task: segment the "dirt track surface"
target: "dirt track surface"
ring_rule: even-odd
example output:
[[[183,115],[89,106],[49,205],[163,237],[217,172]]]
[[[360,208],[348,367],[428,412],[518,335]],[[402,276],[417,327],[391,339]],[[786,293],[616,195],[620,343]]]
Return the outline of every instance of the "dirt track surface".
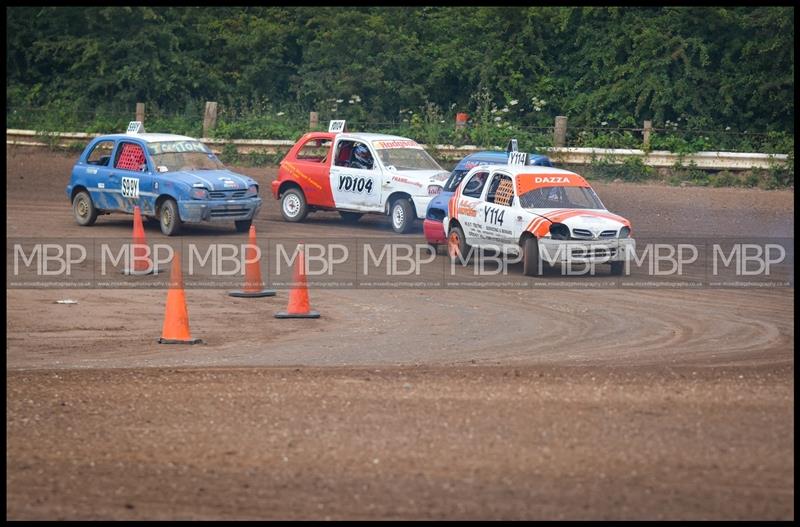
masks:
[[[219,290],[187,290],[192,333],[208,343],[192,347],[159,347],[165,293],[159,290],[7,290],[7,355],[7,515],[11,518],[326,518],[793,518],[793,417],[794,289],[712,290],[311,290],[311,303],[324,317],[315,321],[278,321],[271,314],[285,307],[286,291],[271,299],[233,299]],[[637,235],[794,236],[793,193],[754,190],[679,188],[649,185],[596,184],[596,190],[608,208],[632,220]],[[7,152],[7,236],[130,237],[131,216],[103,216],[92,229],[75,225],[64,190],[75,157],[16,148]],[[286,224],[266,191],[276,172],[274,168],[243,168],[261,182],[266,204],[255,224],[260,236],[393,236],[387,218],[372,216],[345,226],[335,213],[316,213],[303,224]],[[189,227],[185,239],[238,238],[231,226]],[[157,227],[146,226],[148,241],[163,239]],[[54,305],[60,298],[75,298],[77,305]],[[281,454],[300,448],[286,463]]]
[[[703,369],[648,370],[620,372],[591,368],[419,368],[402,369],[138,370],[11,372],[7,382],[8,516],[15,518],[98,518],[437,519],[787,519],[793,517],[793,369],[708,372]]]

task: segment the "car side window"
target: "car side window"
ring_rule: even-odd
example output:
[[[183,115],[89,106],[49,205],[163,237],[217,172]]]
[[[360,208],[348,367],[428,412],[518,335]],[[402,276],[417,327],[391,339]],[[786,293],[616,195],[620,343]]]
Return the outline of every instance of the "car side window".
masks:
[[[301,146],[296,155],[296,159],[308,162],[312,162],[323,163],[327,161],[327,157],[331,144],[331,139],[311,139]]]
[[[509,176],[501,174],[495,174],[491,181],[487,195],[486,202],[504,206],[510,206],[512,203],[514,195],[512,179]]]
[[[146,161],[143,149],[138,144],[123,142],[118,147],[114,164],[114,168],[118,169],[142,172],[147,170]]]
[[[462,195],[475,198],[480,198],[485,184],[488,178],[489,172],[476,172],[466,183],[463,190]]]
[[[106,141],[101,141],[97,143],[87,157],[87,164],[102,166],[108,166],[114,146],[114,141],[108,140]]]
[[[349,141],[345,140],[341,141],[337,144],[334,164],[337,166],[347,167],[349,163],[350,158],[353,147],[354,141]]]

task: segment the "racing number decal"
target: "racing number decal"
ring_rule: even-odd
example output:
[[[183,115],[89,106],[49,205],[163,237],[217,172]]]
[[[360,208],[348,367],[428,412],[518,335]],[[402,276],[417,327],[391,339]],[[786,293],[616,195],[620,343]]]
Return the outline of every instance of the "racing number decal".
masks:
[[[522,152],[514,151],[509,153],[508,161],[508,165],[527,165],[527,152]]]
[[[357,177],[346,175],[340,175],[338,183],[338,191],[343,191],[352,192],[360,194],[366,193],[366,194],[371,195],[373,191],[373,179],[366,177]]]
[[[121,184],[121,191],[123,197],[134,198],[139,198],[139,178],[122,177]]]
[[[487,206],[484,211],[484,221],[487,223],[498,224],[502,226],[504,213],[506,211],[496,208]]]

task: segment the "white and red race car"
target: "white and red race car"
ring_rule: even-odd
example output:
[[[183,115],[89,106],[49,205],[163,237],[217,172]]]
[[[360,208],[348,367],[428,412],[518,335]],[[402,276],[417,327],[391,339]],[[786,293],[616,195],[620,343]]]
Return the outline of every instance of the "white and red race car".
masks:
[[[492,165],[475,167],[464,177],[450,200],[443,225],[447,234],[448,252],[452,259],[460,258],[464,262],[469,259],[471,248],[485,248],[523,256],[524,274],[529,275],[541,275],[543,263],[554,264],[561,262],[610,263],[613,276],[622,274],[626,260],[631,259],[636,242],[631,238],[631,224],[627,219],[609,212],[583,177],[570,171],[541,166]]]
[[[338,210],[345,221],[356,221],[365,213],[389,214],[394,232],[407,233],[416,218],[423,219],[430,200],[440,192],[449,174],[417,143],[410,139],[391,135],[329,131],[308,133],[301,137],[280,163],[278,178],[272,184],[273,197],[281,200],[281,209],[284,220],[292,222],[302,221],[308,212],[316,210]]]

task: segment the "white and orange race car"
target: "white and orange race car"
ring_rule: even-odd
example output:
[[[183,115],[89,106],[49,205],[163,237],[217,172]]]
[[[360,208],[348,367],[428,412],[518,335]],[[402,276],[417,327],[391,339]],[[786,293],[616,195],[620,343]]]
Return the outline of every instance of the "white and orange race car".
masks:
[[[610,263],[612,275],[622,274],[626,260],[631,258],[636,243],[631,237],[631,224],[627,219],[609,212],[583,177],[570,171],[541,166],[492,165],[475,167],[464,177],[449,202],[443,226],[447,235],[448,253],[452,259],[460,258],[462,263],[468,261],[472,248],[489,249],[522,256],[524,273],[528,275],[540,275],[545,263],[552,265],[563,262],[588,263]]]

